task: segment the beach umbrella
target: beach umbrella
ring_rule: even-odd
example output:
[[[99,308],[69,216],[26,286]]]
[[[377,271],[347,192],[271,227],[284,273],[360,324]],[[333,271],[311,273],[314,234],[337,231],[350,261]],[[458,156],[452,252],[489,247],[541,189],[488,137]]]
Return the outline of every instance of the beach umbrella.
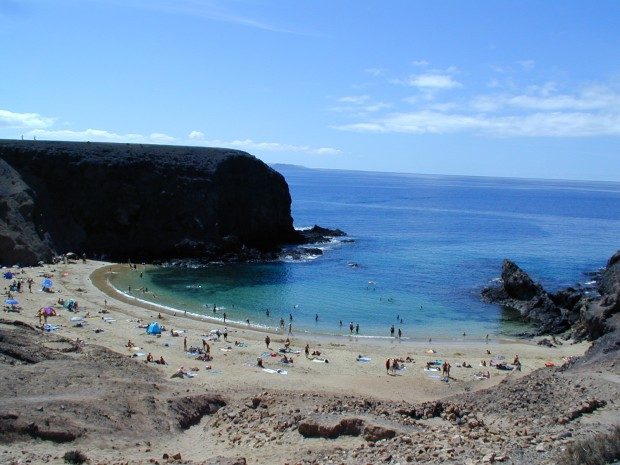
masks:
[[[51,307],[47,307],[43,308],[43,314],[48,316],[52,316],[55,314],[55,310]]]
[[[10,298],[12,299],[7,299],[5,300],[5,304],[10,305],[17,305],[20,303],[15,299]]]
[[[47,278],[42,281],[42,286],[49,289],[49,288],[53,287],[53,282],[51,279]]]

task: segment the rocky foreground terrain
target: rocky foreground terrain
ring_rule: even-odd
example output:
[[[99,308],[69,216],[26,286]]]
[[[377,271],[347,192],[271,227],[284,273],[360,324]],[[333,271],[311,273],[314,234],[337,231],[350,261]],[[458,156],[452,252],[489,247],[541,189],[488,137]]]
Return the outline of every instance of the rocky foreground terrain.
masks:
[[[496,387],[422,403],[380,400],[365,396],[348,396],[284,390],[257,390],[245,385],[236,390],[205,389],[163,378],[160,372],[137,360],[92,344],[85,347],[61,336],[47,334],[26,324],[5,319],[0,322],[0,371],[6,375],[0,389],[0,463],[63,463],[65,454],[68,461],[88,459],[88,463],[194,463],[226,465],[252,463],[326,464],[427,463],[558,463],[564,448],[588,436],[611,431],[620,417],[618,401],[620,374],[618,332],[611,332],[597,340],[586,356],[567,362],[564,366],[538,370],[525,377],[508,377]]]

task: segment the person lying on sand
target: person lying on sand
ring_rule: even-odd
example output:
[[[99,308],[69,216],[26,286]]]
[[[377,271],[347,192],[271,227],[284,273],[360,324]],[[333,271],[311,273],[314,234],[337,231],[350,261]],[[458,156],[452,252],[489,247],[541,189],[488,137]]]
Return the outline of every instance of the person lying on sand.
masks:
[[[167,363],[164,359],[163,356],[160,356],[160,359],[154,362],[161,365],[167,365]]]

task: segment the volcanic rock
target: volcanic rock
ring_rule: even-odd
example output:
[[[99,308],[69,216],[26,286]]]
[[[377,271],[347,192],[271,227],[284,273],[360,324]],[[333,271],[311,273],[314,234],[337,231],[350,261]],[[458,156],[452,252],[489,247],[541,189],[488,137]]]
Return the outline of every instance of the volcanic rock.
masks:
[[[256,158],[244,152],[229,149],[129,144],[26,141],[0,141],[0,263],[31,265],[41,260],[49,261],[53,255],[74,251],[98,258],[151,261],[173,258],[218,257],[245,249],[271,250],[285,243],[301,243],[305,241],[294,229],[290,211],[291,199],[286,181],[281,175]]]

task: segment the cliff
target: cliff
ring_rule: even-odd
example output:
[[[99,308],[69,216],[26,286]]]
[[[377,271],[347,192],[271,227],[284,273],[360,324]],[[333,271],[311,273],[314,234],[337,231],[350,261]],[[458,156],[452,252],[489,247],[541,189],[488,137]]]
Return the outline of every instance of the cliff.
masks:
[[[597,276],[597,296],[590,295],[583,289],[569,287],[553,293],[548,292],[512,261],[505,259],[502,266],[501,285],[483,289],[482,298],[486,301],[499,304],[506,309],[518,312],[520,318],[536,325],[539,334],[557,334],[567,332],[576,339],[584,339],[594,340],[606,333],[617,329],[620,309],[620,250],[609,259],[606,267]]]
[[[216,258],[227,253],[237,254],[249,250],[267,251],[276,249],[280,244],[303,242],[294,228],[290,210],[291,200],[287,183],[281,175],[256,158],[244,152],[229,149],[129,144],[27,141],[0,141],[0,263],[29,265],[70,251],[113,260],[138,260],[149,261],[173,258]]]

